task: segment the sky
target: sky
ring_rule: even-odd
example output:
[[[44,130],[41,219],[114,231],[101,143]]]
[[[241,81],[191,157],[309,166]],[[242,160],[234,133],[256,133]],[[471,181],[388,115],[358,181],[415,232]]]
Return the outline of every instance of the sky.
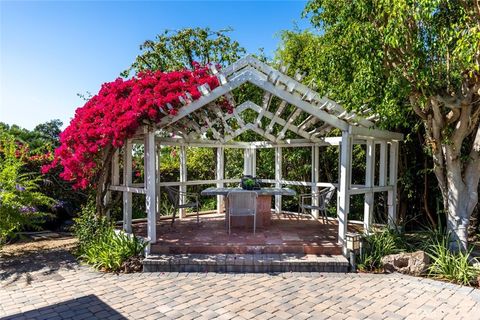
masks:
[[[38,124],[54,119],[62,120],[65,127],[73,117],[76,109],[86,103],[76,94],[97,93],[102,83],[112,81],[133,62],[140,51],[138,45],[166,29],[176,30],[187,27],[209,27],[215,31],[232,26],[231,38],[238,41],[250,53],[256,53],[261,46],[271,58],[279,43],[279,32],[297,26],[301,29],[308,28],[308,22],[300,16],[307,1],[190,1],[103,1],[10,1],[0,0],[0,122],[15,124],[31,130]]]

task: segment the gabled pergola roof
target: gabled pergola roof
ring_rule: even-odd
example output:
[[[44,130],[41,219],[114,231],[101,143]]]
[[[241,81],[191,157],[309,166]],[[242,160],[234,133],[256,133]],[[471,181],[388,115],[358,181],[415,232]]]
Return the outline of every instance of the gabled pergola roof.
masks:
[[[132,207],[132,193],[145,194],[145,204],[148,215],[148,236],[151,244],[156,241],[156,217],[161,187],[175,185],[185,192],[187,185],[215,184],[221,188],[226,183],[235,183],[241,179],[224,179],[224,155],[225,147],[244,148],[244,174],[255,175],[257,148],[275,148],[275,178],[263,181],[274,184],[277,188],[298,182],[283,180],[282,175],[282,148],[287,147],[312,147],[312,178],[310,182],[302,182],[301,185],[310,186],[312,193],[317,192],[319,187],[334,186],[331,182],[319,182],[319,155],[321,146],[334,145],[339,146],[339,174],[337,188],[338,241],[342,244],[346,255],[346,235],[351,196],[364,194],[364,227],[368,231],[372,223],[375,193],[387,191],[388,220],[392,223],[396,221],[397,172],[399,141],[404,139],[402,134],[378,129],[375,125],[375,116],[366,116],[368,109],[359,114],[347,111],[334,101],[320,95],[312,89],[300,83],[302,76],[297,74],[294,79],[248,55],[221,71],[211,66],[212,71],[218,78],[220,85],[212,91],[206,84],[199,88],[202,95],[198,100],[183,99],[184,104],[175,116],[167,114],[154,127],[147,125],[132,139],[127,139],[123,149],[123,181],[121,186],[119,176],[120,170],[118,149],[112,160],[112,180],[109,190],[123,192],[124,230],[131,231]],[[216,148],[215,180],[187,181],[186,146]],[[160,147],[166,145],[180,145],[180,182],[162,182],[160,175]],[[354,144],[365,144],[365,183],[361,185],[352,185],[352,152]],[[144,144],[144,155],[145,182],[137,185],[132,183],[132,141]],[[263,98],[256,102],[248,100],[237,105],[232,91],[246,83],[250,83],[263,90]],[[248,130],[256,132],[264,141],[249,142],[231,141]],[[233,112],[229,113],[223,109],[219,98],[227,99],[233,107]],[[281,195],[275,195],[275,212],[281,212]],[[377,146],[379,147],[378,172],[378,184],[375,178]],[[341,130],[341,137],[331,137],[327,134],[334,129]],[[221,213],[222,201],[221,196],[217,200],[217,210]]]
[[[376,115],[363,117],[370,110],[363,110],[362,115],[347,111],[336,102],[326,97],[321,97],[319,93],[299,82],[303,75],[297,74],[294,79],[273,68],[251,56],[246,56],[224,69],[220,74],[214,66],[212,70],[219,78],[220,86],[211,91],[208,85],[200,86],[201,98],[180,108],[176,116],[165,116],[157,126],[161,130],[173,134],[186,142],[191,141],[206,140],[206,134],[208,130],[218,143],[226,143],[248,130],[254,131],[271,142],[278,143],[283,142],[287,131],[291,131],[300,137],[311,142],[320,142],[327,133],[336,128],[356,136],[399,141],[403,139],[403,134],[376,129],[375,124]],[[263,98],[260,106],[252,101],[245,101],[237,106],[231,92],[245,83],[251,83],[264,91]],[[233,113],[229,114],[217,104],[218,98],[223,96],[233,107]],[[257,113],[257,117],[252,121],[245,121],[241,114],[247,110],[252,110]],[[288,105],[293,106],[293,111],[282,118],[282,114]],[[275,106],[271,106],[272,97],[277,97],[280,102]],[[275,125],[282,127],[276,133],[272,132]]]

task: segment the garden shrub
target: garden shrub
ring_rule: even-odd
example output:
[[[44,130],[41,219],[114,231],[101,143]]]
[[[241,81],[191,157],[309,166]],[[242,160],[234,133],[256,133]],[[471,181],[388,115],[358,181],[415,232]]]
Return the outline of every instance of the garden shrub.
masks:
[[[370,234],[365,234],[363,237],[363,247],[359,258],[358,269],[366,271],[377,271],[382,268],[381,258],[387,255],[398,253],[405,250],[405,241],[401,233],[395,228],[387,228],[380,230],[375,230]]]
[[[81,260],[97,269],[104,271],[119,271],[125,261],[141,255],[147,244],[133,235],[129,235],[123,232],[116,232],[112,223],[105,217],[100,217],[96,215],[94,200],[90,200],[83,208],[78,218],[75,219],[75,224],[73,230],[79,241],[77,249],[77,254]]]
[[[26,146],[17,143],[13,137],[3,132],[0,132],[0,246],[6,242],[8,238],[13,236],[15,232],[27,228],[34,229],[38,229],[44,218],[50,214],[41,210],[50,207],[56,202],[39,191],[39,184],[41,180],[37,175],[21,172],[25,164],[26,155],[25,150]]]
[[[89,246],[99,238],[108,233],[109,229],[113,229],[113,224],[105,217],[100,217],[96,215],[95,201],[93,199],[89,199],[80,212],[78,218],[75,218],[74,221],[73,231],[78,240],[77,254],[82,255]]]
[[[477,278],[480,274],[480,270],[477,269],[470,264],[470,256],[473,248],[472,248],[465,252],[460,251],[454,252],[448,249],[450,241],[450,235],[445,235],[439,240],[437,239],[435,243],[427,250],[427,254],[431,257],[432,262],[429,268],[429,275],[439,279],[443,279],[463,285],[473,285],[477,280]]]
[[[133,257],[140,256],[145,248],[147,243],[139,239],[134,235],[127,234],[122,231],[117,234],[113,228],[108,228],[104,233],[99,235],[90,243],[88,247],[85,247],[83,253],[80,257],[81,259],[95,268],[104,271],[119,271],[125,261]]]

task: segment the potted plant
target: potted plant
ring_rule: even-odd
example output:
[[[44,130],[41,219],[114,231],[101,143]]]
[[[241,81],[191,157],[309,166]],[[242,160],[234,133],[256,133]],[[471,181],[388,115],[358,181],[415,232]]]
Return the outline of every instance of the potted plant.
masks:
[[[246,190],[253,190],[255,186],[255,180],[252,178],[246,178],[242,179],[242,188]]]

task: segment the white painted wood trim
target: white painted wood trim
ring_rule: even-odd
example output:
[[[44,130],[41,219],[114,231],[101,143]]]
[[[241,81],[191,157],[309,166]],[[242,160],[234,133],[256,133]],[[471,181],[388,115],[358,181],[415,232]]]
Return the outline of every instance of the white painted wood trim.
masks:
[[[119,173],[119,149],[117,149],[114,154],[112,160],[112,185],[119,185],[120,178]]]
[[[224,162],[225,152],[224,154],[225,149],[223,147],[219,147],[215,150],[217,151],[216,156],[217,156],[216,171],[216,177],[217,181],[216,184],[217,188],[223,188],[224,186]],[[224,197],[219,195],[217,197],[217,213],[223,213],[224,209]]]
[[[313,193],[317,193],[318,191],[318,185],[317,185],[319,178],[319,147],[317,146],[313,146],[312,149],[312,163],[311,192]],[[318,206],[318,197],[312,197],[312,205],[317,206]],[[319,216],[319,212],[317,209],[313,210],[312,211],[312,215],[316,218],[320,217]]]
[[[162,187],[169,186],[177,186],[184,185],[188,186],[199,185],[205,185],[221,183],[225,184],[226,183],[237,183],[241,181],[240,179],[224,179],[220,180],[199,180],[187,181],[183,183],[179,182],[180,181],[165,182],[161,182],[158,184]]]
[[[184,184],[187,180],[188,182],[187,173],[187,158],[186,147],[181,145],[180,150],[179,156],[180,164],[179,172],[180,178],[180,182],[179,191],[184,192],[188,191],[187,190],[186,185]],[[184,218],[186,214],[186,210],[185,208],[181,208],[180,210],[179,208],[179,214],[180,220]],[[181,195],[179,199],[179,204],[183,204],[187,201],[185,195]]]
[[[375,170],[375,144],[373,140],[367,140],[366,151],[366,165],[365,188],[372,188],[374,184]],[[374,192],[365,193],[364,204],[364,230],[369,233],[373,220],[374,196]]]
[[[349,125],[344,121],[330,114],[315,107],[309,103],[302,100],[298,97],[286,91],[275,86],[269,82],[257,71],[251,70],[247,75],[248,81],[257,86],[269,92],[283,100],[301,109],[306,112],[315,116],[325,122],[330,124],[335,127],[342,130],[348,130]]]
[[[227,84],[220,86],[211,91],[209,95],[203,96],[184,107],[180,108],[178,113],[175,117],[169,116],[164,117],[159,123],[157,127],[161,128],[165,127],[177,121],[208,104],[226,93],[230,92],[244,83],[251,77],[251,70],[245,70],[232,78]]]
[[[160,162],[161,158],[160,145],[157,144],[156,147],[156,174],[155,172],[156,180],[155,178],[156,184],[156,210],[159,215],[160,215],[161,201],[161,192],[160,183],[161,179],[160,172]]]
[[[384,187],[378,186],[372,187],[370,188],[362,186],[354,187],[352,186],[350,190],[348,191],[348,195],[352,196],[353,195],[365,194],[372,193],[384,192],[392,190],[392,186],[382,186]]]
[[[340,158],[340,175],[339,179],[340,187],[339,193],[338,227],[338,241],[342,246],[344,255],[346,255],[346,236],[350,203],[350,197],[348,193],[351,182],[350,171],[352,160],[352,140],[348,131],[342,131],[342,140]]]
[[[387,140],[402,141],[404,138],[403,134],[399,133],[382,130],[362,127],[354,126],[349,125],[349,133],[356,136],[370,138],[372,137],[380,139]]]
[[[399,146],[398,142],[395,141],[390,144],[390,155],[389,178],[389,184],[392,188],[388,193],[388,222],[390,226],[394,227],[397,222],[397,180],[398,160]]]
[[[110,186],[109,189],[113,191],[118,191],[126,193],[130,193],[130,194],[134,193],[139,194],[146,194],[146,190],[145,188],[135,187],[129,187],[117,185],[118,186]]]
[[[111,180],[108,184],[104,184],[107,189],[104,200],[104,206],[108,206],[110,204],[111,200],[111,190],[108,185],[119,185],[119,149],[116,149],[112,157],[111,164]],[[109,219],[111,213],[109,208],[106,212],[107,219],[108,217]]]
[[[274,148],[278,146],[285,147],[309,147],[314,145],[321,146],[332,146],[339,145],[342,137],[326,137],[318,138],[315,143],[308,139],[286,139],[278,142],[268,141],[245,142],[233,141],[222,143],[221,141],[211,140],[186,140],[182,138],[162,138],[157,139],[157,143],[167,146],[180,146],[182,145],[196,147],[206,147],[215,148],[219,147],[232,148],[249,148],[254,145],[256,149],[263,148]],[[365,144],[365,140],[355,140],[354,144]],[[246,129],[242,131],[243,133]]]
[[[280,147],[276,147],[275,150],[275,180],[278,181],[274,184],[276,188],[281,188],[282,184],[278,182],[282,180],[282,148]],[[275,213],[280,214],[282,210],[282,196],[280,195],[275,195]]]
[[[153,130],[149,130],[145,135],[145,153],[144,157],[145,177],[146,197],[145,197],[148,222],[147,225],[147,236],[150,244],[156,243],[157,238],[156,235],[156,179],[155,175],[156,169],[156,153],[155,134]]]
[[[386,186],[387,184],[387,144],[385,141],[381,141],[380,144],[380,149],[379,170],[379,186]]]
[[[132,196],[133,188],[129,187],[132,185],[132,142],[129,138],[125,143],[124,148],[123,174],[123,190],[116,190],[119,191],[123,191],[123,228],[125,232],[130,233],[132,232],[132,222],[131,224],[132,216]],[[115,186],[111,186],[109,189],[114,190]]]

